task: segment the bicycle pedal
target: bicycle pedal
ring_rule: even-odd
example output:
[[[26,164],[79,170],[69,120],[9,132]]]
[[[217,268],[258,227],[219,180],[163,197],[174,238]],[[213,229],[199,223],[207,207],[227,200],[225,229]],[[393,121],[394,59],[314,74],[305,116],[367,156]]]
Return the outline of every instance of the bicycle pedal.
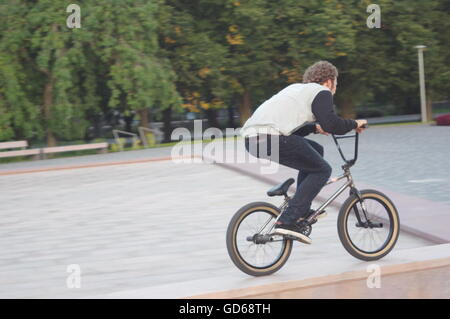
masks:
[[[311,242],[306,242],[299,238],[291,235],[284,235],[284,238],[287,239],[299,242],[305,244],[311,244]]]
[[[283,237],[286,239],[298,241],[302,242],[301,241],[298,237],[297,237],[290,235],[284,235]]]

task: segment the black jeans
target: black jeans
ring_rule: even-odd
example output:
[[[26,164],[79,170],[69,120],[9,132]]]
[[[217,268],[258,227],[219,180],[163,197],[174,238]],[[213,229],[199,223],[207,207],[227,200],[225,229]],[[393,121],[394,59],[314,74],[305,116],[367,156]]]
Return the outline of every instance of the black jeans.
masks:
[[[296,193],[289,202],[287,208],[278,221],[287,224],[295,223],[298,218],[308,216],[312,201],[316,197],[331,175],[332,168],[323,158],[324,151],[322,146],[316,142],[297,135],[292,134],[288,136],[274,136],[274,140],[271,135],[260,135],[256,137],[245,138],[245,144],[246,150],[252,155],[259,158],[264,158],[274,160],[280,164],[294,169],[299,170]],[[275,157],[272,151],[277,150],[272,145],[274,141],[278,141],[279,154]],[[257,147],[250,147],[250,143],[256,143]]]

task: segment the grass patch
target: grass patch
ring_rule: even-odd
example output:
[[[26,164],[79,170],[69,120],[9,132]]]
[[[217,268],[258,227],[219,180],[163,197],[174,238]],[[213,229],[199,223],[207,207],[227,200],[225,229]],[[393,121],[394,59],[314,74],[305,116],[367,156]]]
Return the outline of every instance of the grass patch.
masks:
[[[17,156],[19,157],[4,158],[0,158],[0,164],[7,164],[11,163],[27,161],[31,161],[30,156]]]

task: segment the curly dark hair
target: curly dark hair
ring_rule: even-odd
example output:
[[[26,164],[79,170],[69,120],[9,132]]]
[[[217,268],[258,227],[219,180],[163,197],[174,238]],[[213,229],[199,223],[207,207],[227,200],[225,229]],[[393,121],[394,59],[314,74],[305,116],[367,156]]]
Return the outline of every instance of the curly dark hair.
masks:
[[[322,84],[328,80],[333,80],[338,77],[338,70],[334,65],[327,61],[319,61],[308,67],[304,73],[303,78],[303,83],[315,83]]]

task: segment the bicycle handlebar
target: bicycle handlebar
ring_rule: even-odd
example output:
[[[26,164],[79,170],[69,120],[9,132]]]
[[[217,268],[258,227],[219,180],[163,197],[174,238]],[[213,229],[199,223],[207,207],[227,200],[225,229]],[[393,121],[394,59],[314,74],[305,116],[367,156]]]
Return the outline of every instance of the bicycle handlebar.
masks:
[[[348,168],[354,165],[355,164],[358,157],[358,147],[359,141],[358,136],[359,138],[359,133],[355,131],[355,134],[351,135],[335,136],[333,133],[332,136],[333,138],[340,154],[345,163],[344,167]],[[355,137],[355,141],[354,158],[350,160],[347,160],[344,155],[338,142],[338,139],[351,138],[352,138]],[[369,128],[368,124],[364,124],[366,125],[360,126],[363,128]]]

